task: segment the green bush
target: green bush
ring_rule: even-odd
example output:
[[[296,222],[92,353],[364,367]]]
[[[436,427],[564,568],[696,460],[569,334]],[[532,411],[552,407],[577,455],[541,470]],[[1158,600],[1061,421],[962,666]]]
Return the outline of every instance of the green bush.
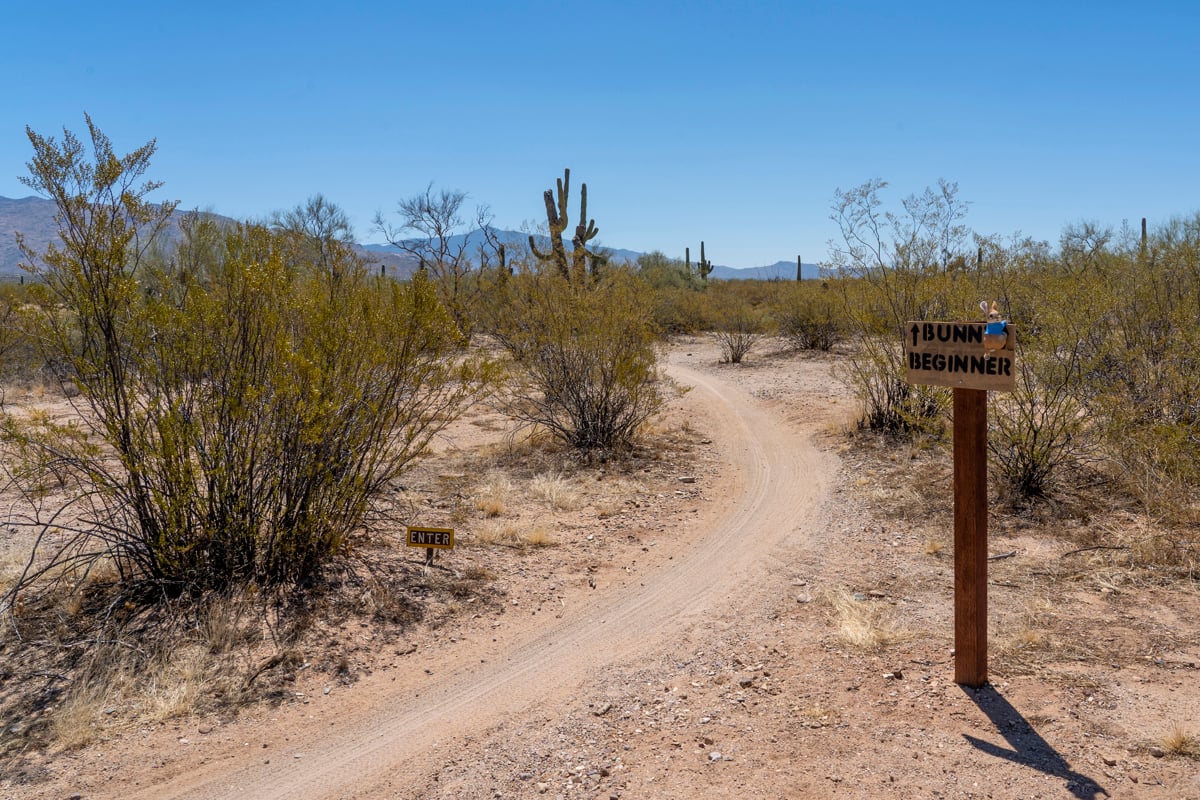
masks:
[[[662,405],[652,324],[643,283],[624,269],[611,269],[599,279],[571,282],[556,274],[527,272],[510,277],[505,286],[506,302],[489,327],[513,358],[515,383],[507,403],[508,413],[520,420],[544,427],[567,445],[584,451],[621,449],[632,444],[640,428]]]
[[[1180,522],[1194,522],[1200,515],[1200,392],[1196,377],[1200,359],[1200,217],[1171,220],[1142,241],[1130,235],[1108,249],[1095,281],[1108,293],[1111,311],[1095,325],[1104,332],[1106,346],[1089,374],[1088,408],[1101,424],[1110,457],[1120,467],[1116,474],[1119,482],[1155,513]]]
[[[713,297],[711,301],[714,306],[713,336],[717,339],[722,351],[721,362],[740,364],[767,331],[768,323],[765,313],[742,298],[731,293],[726,293],[721,298]]]
[[[94,161],[84,159],[84,146],[68,132],[62,145],[30,133],[36,153],[29,184],[57,202],[62,243],[41,256],[37,270],[65,314],[46,316],[41,339],[64,366],[64,380],[77,389],[78,425],[61,425],[44,418],[4,421],[4,442],[21,459],[13,476],[29,486],[45,479],[19,465],[50,468],[67,487],[67,510],[32,507],[15,522],[66,532],[54,551],[12,591],[19,591],[40,576],[80,574],[102,559],[111,561],[127,591],[152,588],[157,596],[196,594],[241,584],[268,585],[306,583],[345,549],[348,534],[368,523],[383,489],[478,391],[485,368],[457,357],[457,331],[427,280],[404,285],[368,276],[345,247],[333,244],[324,265],[307,263],[295,237],[248,225],[221,232],[193,219],[179,252],[167,263],[151,259],[147,238],[163,225],[171,206],[152,206],[142,198],[155,184],[136,185],[153,151],[153,143],[119,159],[89,118]]]
[[[841,317],[836,298],[827,282],[818,283],[810,281],[786,284],[773,303],[773,311],[780,333],[795,349],[828,351],[843,337]]]

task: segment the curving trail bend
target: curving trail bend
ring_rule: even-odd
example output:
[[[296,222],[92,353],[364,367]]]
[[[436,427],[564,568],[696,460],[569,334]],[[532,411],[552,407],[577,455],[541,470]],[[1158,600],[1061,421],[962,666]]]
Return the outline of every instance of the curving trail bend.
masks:
[[[425,680],[418,695],[402,682],[376,686],[369,702],[352,705],[339,715],[336,729],[288,731],[302,761],[279,753],[269,763],[249,749],[146,786],[154,778],[143,772],[142,786],[122,792],[121,800],[240,798],[367,798],[404,795],[428,776],[440,747],[450,747],[457,736],[477,736],[504,719],[536,711],[544,714],[611,666],[633,664],[720,607],[774,589],[763,585],[761,561],[784,544],[804,544],[835,467],[831,457],[818,451],[806,435],[724,379],[674,363],[667,371],[679,382],[693,387],[686,400],[713,424],[704,423],[731,476],[729,484],[707,490],[719,510],[684,553],[633,585],[597,594],[596,602],[533,632],[484,664],[461,656],[441,665],[436,682]]]

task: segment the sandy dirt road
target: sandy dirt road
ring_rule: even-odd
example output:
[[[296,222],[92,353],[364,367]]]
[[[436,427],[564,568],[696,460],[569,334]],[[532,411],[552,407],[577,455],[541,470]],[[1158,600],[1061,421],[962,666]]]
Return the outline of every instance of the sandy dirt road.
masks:
[[[635,666],[711,616],[754,601],[756,593],[771,591],[757,578],[761,562],[779,545],[802,546],[820,513],[818,508],[836,467],[833,457],[818,451],[803,434],[726,379],[676,363],[668,370],[681,385],[694,387],[685,400],[710,433],[730,479],[714,492],[712,507],[688,545],[654,571],[596,593],[594,601],[499,645],[465,646],[438,661],[431,678],[420,661],[387,681],[377,674],[360,683],[332,721],[320,725],[284,717],[279,724],[288,728],[289,749],[270,758],[231,737],[226,747],[212,749],[203,764],[181,764],[174,770],[125,775],[121,798],[349,798],[410,797],[463,738],[478,736],[497,723],[530,714],[551,715],[564,700],[604,680],[606,670]]]

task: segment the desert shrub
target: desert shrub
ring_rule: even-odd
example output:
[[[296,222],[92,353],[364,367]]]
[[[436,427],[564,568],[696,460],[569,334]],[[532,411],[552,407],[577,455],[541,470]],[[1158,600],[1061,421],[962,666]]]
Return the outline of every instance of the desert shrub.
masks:
[[[1107,347],[1089,374],[1088,408],[1103,427],[1108,454],[1119,468],[1116,472],[1117,481],[1155,513],[1181,521],[1195,520],[1200,502],[1196,489],[1200,481],[1200,388],[1195,377],[1200,367],[1200,333],[1195,322],[1200,315],[1200,217],[1171,220],[1143,241],[1128,235],[1108,251],[1100,277],[1111,298],[1111,311],[1095,325],[1106,334]]]
[[[1017,348],[1015,388],[1010,392],[992,393],[988,443],[993,475],[1003,496],[1015,501],[1048,496],[1060,476],[1096,460],[1097,427],[1088,412],[1089,379],[1104,348],[1107,334],[1102,322],[1111,306],[1105,289],[1093,275],[1068,272],[1060,259],[1050,257],[1042,247],[1019,240],[1002,249],[989,252],[989,262],[1000,303],[1012,312]]]
[[[978,285],[965,267],[966,226],[961,223],[966,207],[957,197],[957,186],[942,181],[937,188],[903,199],[899,211],[885,211],[879,194],[888,184],[877,179],[835,196],[832,217],[840,227],[841,241],[832,243],[831,259],[827,267],[837,292],[839,313],[854,351],[842,374],[862,404],[861,427],[900,435],[941,428],[941,417],[948,404],[948,391],[907,384],[902,344],[904,325],[909,320],[963,319],[978,313]]]
[[[6,385],[12,380],[30,380],[40,367],[41,362],[37,355],[35,343],[30,334],[33,320],[41,313],[41,309],[31,302],[33,296],[27,287],[13,283],[0,284],[0,407],[4,402]]]
[[[657,330],[665,334],[695,334],[712,328],[713,322],[712,304],[707,293],[688,288],[664,287],[653,291],[652,319]]]
[[[842,338],[842,325],[837,300],[828,282],[817,283],[812,281],[788,284],[783,287],[773,302],[773,312],[781,335],[796,349],[828,351]]]
[[[86,160],[82,143],[68,132],[62,144],[30,133],[36,154],[28,184],[56,200],[62,243],[34,259],[50,293],[68,313],[47,317],[39,338],[64,365],[64,379],[77,388],[78,425],[61,425],[46,419],[6,420],[3,433],[9,453],[15,453],[13,476],[27,486],[43,478],[22,466],[57,465],[68,498],[59,508],[32,507],[16,521],[39,530],[55,529],[54,548],[8,592],[8,599],[38,578],[84,574],[100,559],[112,564],[125,593],[168,597],[243,584],[265,586],[308,582],[332,559],[344,552],[349,534],[372,519],[373,504],[384,488],[476,392],[484,367],[455,357],[457,331],[427,280],[404,285],[367,276],[344,246],[330,248],[337,269],[301,261],[295,238],[255,226],[194,232],[169,264],[149,264],[145,239],[163,225],[171,205],[150,205],[143,197],[155,184],[136,185],[147,167],[153,143],[121,158],[88,119],[94,160]]]
[[[764,311],[751,305],[740,297],[726,296],[712,301],[715,306],[712,333],[720,345],[722,353],[721,362],[739,364],[767,331],[767,319]]]
[[[489,324],[495,337],[507,349],[513,360],[515,384],[506,402],[506,411],[517,419],[543,427],[563,442],[581,450],[621,449],[632,443],[641,425],[661,407],[663,400],[659,387],[651,319],[642,283],[625,269],[610,269],[600,279],[570,282],[557,274],[525,272],[506,281],[506,303],[502,313]]]
[[[703,289],[704,283],[684,261],[669,258],[659,250],[639,256],[636,266],[638,276],[652,288],[656,290],[668,288],[698,290]]]

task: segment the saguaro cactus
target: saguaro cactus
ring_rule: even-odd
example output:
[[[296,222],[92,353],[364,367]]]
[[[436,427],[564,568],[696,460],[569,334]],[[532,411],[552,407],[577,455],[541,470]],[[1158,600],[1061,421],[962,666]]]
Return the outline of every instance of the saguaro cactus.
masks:
[[[701,243],[700,258],[697,265],[697,270],[699,275],[704,282],[707,282],[708,275],[712,272],[713,266],[711,262],[705,258],[705,245],[703,241]]]
[[[587,242],[595,238],[599,232],[593,221],[587,218],[587,184],[581,184],[581,200],[579,221],[572,239],[573,251],[569,266],[562,234],[568,226],[569,169],[565,169],[563,178],[557,180],[557,198],[554,189],[543,192],[552,249],[547,253],[540,251],[533,236],[528,237],[531,250],[540,261],[553,265],[563,277],[571,279],[573,273],[582,276],[587,273],[588,260],[590,259],[593,275],[602,260],[586,248]]]
[[[580,278],[590,271],[593,278],[598,276],[599,267],[604,260],[587,249],[586,244],[597,236],[598,230],[593,219],[587,219],[587,187],[585,183],[581,185],[581,199],[579,221],[572,240],[573,248],[573,273]]]

